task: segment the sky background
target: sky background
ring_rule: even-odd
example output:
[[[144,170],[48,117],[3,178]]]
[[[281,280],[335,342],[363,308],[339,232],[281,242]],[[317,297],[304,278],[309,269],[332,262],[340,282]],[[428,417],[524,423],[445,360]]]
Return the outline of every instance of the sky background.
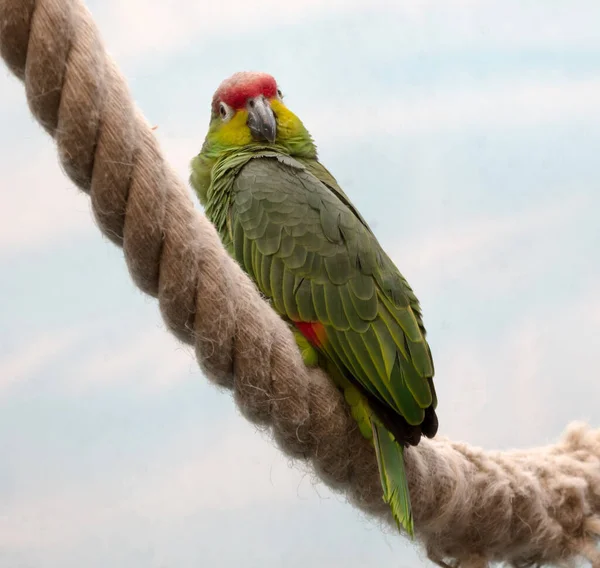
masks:
[[[157,131],[165,155],[184,177],[205,136],[212,93],[222,79],[241,69],[265,70],[276,76],[290,106],[315,136],[323,160],[359,208],[421,299],[436,366],[441,434],[493,449],[539,445],[555,440],[570,420],[580,419],[599,427],[600,380],[600,188],[600,5],[597,1],[339,0],[230,0],[222,3],[199,0],[95,0],[88,3],[110,51],[126,75],[137,102]],[[29,115],[22,86],[4,67],[0,72],[0,549],[0,568],[184,568],[200,566],[295,567],[429,566],[422,552],[363,516],[281,455],[263,434],[240,417],[229,394],[218,391],[199,373],[192,352],[167,334],[155,301],[142,295],[130,281],[120,250],[103,238],[94,225],[87,200],[60,171],[52,142]]]

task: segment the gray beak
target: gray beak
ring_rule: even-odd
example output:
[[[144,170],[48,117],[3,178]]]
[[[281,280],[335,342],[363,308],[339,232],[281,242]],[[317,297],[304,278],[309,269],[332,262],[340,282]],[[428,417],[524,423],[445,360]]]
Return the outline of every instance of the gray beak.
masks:
[[[271,107],[267,99],[263,95],[250,99],[247,104],[248,116],[247,124],[254,138],[258,141],[267,141],[271,143],[275,142],[277,131],[277,126],[275,116]]]

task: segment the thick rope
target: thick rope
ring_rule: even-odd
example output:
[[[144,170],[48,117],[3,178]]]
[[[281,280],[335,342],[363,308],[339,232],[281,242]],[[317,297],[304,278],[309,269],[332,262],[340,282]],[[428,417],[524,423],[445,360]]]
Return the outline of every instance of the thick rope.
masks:
[[[185,187],[166,163],[145,118],[137,112],[121,74],[105,52],[96,27],[80,0],[0,0],[0,50],[9,69],[24,82],[31,113],[56,141],[61,162],[68,176],[91,198],[94,215],[102,232],[123,249],[132,278],[143,291],[157,298],[167,327],[182,341],[194,345],[200,365],[214,382],[233,389],[239,407],[249,420],[271,426],[274,437],[286,454],[309,461],[325,483],[343,492],[361,510],[389,522],[389,512],[382,499],[372,447],[359,434],[338,391],[321,372],[304,367],[290,331],[262,299],[251,282],[225,252],[212,225],[196,211]],[[432,561],[470,568],[486,567],[490,561],[502,560],[520,567],[545,563],[564,565],[578,557],[587,558],[595,568],[600,568],[600,554],[595,546],[600,524],[600,432],[575,424],[557,445],[525,452],[492,453],[443,439],[423,440],[419,446],[407,451],[407,466],[417,533]]]

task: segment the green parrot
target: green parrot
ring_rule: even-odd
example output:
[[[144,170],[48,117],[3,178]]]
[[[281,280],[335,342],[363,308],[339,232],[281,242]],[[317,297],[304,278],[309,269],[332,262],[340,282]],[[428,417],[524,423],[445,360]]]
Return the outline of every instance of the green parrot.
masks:
[[[405,446],[418,444],[421,436],[434,437],[439,426],[435,411],[437,400],[433,382],[434,368],[418,300],[407,282],[380,245],[371,229],[326,168],[318,160],[316,146],[300,119],[287,108],[275,79],[266,73],[239,72],[222,82],[213,96],[209,129],[200,153],[192,160],[190,180],[209,219],[216,227],[227,250],[253,280],[277,313],[291,326],[306,364],[321,366],[342,391],[363,436],[373,442],[380,474],[383,497],[390,507],[398,526],[412,536],[414,528],[403,454]]]

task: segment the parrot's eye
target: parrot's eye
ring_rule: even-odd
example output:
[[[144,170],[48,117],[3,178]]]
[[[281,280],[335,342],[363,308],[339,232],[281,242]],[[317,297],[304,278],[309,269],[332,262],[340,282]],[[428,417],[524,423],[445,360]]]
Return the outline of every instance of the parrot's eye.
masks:
[[[219,113],[223,121],[227,121],[232,117],[234,113],[232,108],[224,102],[220,102],[219,105]]]

